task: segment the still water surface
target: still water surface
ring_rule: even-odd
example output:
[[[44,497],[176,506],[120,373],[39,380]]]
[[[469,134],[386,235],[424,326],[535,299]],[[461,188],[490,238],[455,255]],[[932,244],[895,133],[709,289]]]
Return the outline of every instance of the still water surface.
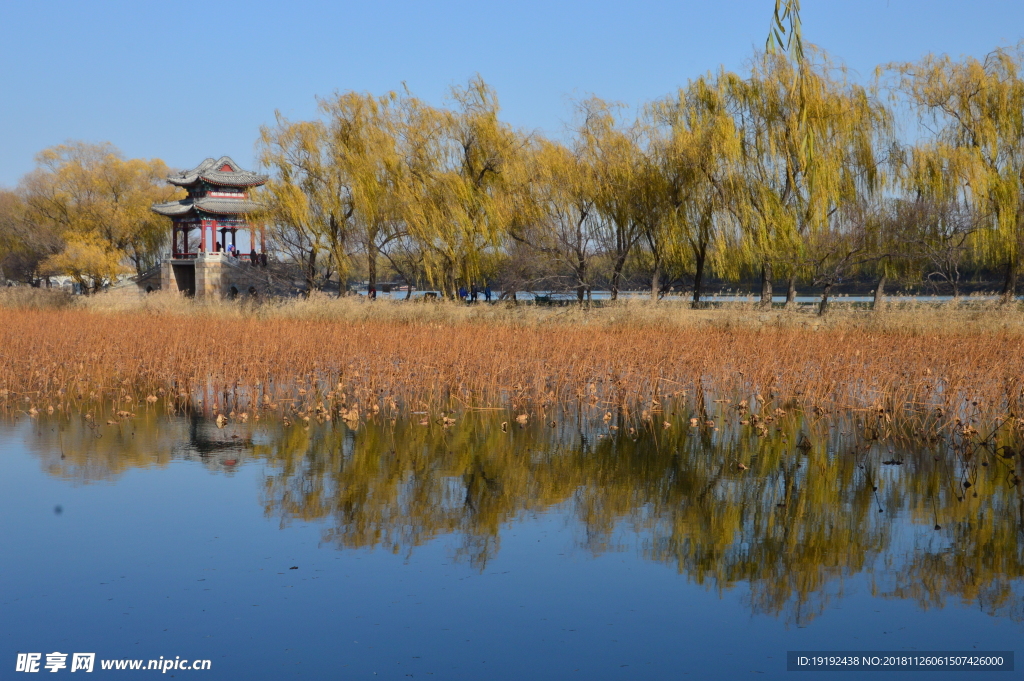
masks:
[[[24,419],[0,423],[0,669],[13,670],[17,652],[95,652],[98,658],[210,658],[212,671],[167,672],[178,677],[221,679],[614,679],[853,678],[859,673],[805,674],[786,672],[786,650],[1014,650],[1024,637],[1024,504],[1018,487],[1006,483],[1008,460],[981,452],[967,461],[941,444],[905,448],[855,442],[853,428],[789,421],[761,439],[720,419],[719,429],[691,429],[682,413],[665,415],[670,428],[636,428],[617,420],[584,425],[551,414],[501,430],[507,415],[461,415],[449,429],[432,420],[366,423],[353,430],[339,422],[287,428],[277,423],[232,423],[222,430],[207,420],[152,415],[94,428],[80,417]],[[97,671],[96,678],[155,678],[157,671]],[[925,677],[906,673],[870,673],[870,679]],[[1019,678],[1020,671],[983,674],[982,678]],[[954,671],[942,679],[979,678]]]

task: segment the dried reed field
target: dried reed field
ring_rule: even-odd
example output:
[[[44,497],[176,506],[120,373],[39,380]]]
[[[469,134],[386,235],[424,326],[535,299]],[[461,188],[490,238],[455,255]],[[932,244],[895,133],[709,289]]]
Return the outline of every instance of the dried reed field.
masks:
[[[763,313],[748,309],[695,311],[664,305],[624,305],[594,310],[467,306],[317,298],[249,308],[231,303],[200,305],[167,296],[127,304],[100,298],[59,308],[22,304],[0,306],[0,409],[7,412],[85,412],[114,417],[145,409],[199,409],[214,417],[347,419],[429,412],[435,417],[464,409],[505,408],[521,419],[553,417],[562,406],[596,419],[618,411],[652,427],[663,423],[659,412],[680,412],[701,426],[710,412],[728,405],[745,425],[761,430],[781,412],[797,410],[812,418],[838,412],[862,412],[878,432],[902,430],[971,432],[990,427],[1020,428],[1024,405],[1024,326],[1016,309],[911,308],[875,314],[861,311],[838,312],[820,321],[812,315],[783,312]]]

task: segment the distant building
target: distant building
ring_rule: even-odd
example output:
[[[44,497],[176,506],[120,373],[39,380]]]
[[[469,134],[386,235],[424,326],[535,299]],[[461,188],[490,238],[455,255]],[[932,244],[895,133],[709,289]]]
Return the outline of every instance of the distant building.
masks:
[[[258,281],[250,266],[250,254],[256,247],[256,234],[252,233],[246,215],[257,210],[260,206],[250,198],[250,190],[266,183],[267,177],[240,168],[229,156],[216,159],[208,158],[194,169],[171,175],[166,179],[169,183],[185,188],[189,196],[179,201],[152,205],[152,211],[171,218],[171,251],[164,256],[160,273],[160,288],[197,296],[227,296],[259,290]],[[249,230],[250,252],[238,253],[237,234],[239,230]],[[258,254],[265,255],[265,236],[260,228]],[[198,229],[198,240],[192,236]]]

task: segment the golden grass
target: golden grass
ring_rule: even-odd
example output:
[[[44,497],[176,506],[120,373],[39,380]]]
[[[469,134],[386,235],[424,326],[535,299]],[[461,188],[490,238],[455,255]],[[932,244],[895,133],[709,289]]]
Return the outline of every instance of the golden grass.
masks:
[[[864,306],[847,303],[843,297],[834,298],[829,314],[818,318],[815,305],[792,310],[761,311],[753,297],[742,303],[725,303],[713,309],[692,310],[686,300],[652,303],[646,299],[633,299],[586,308],[576,307],[538,307],[528,304],[513,305],[508,303],[468,305],[449,301],[432,302],[380,299],[371,303],[361,296],[337,297],[315,292],[307,298],[278,298],[261,301],[197,300],[164,293],[146,295],[131,285],[92,296],[73,296],[60,291],[19,287],[0,290],[0,309],[75,309],[106,313],[135,313],[208,318],[257,319],[292,319],[353,322],[366,321],[455,324],[470,323],[525,325],[562,324],[701,327],[708,325],[724,327],[739,326],[758,328],[768,326],[831,329],[842,327],[903,332],[972,333],[1003,331],[1024,334],[1024,305],[1006,305],[980,297],[966,296],[956,303],[917,302],[912,298],[892,298],[885,312],[875,313]]]
[[[803,312],[761,312],[740,306],[727,310],[692,310],[676,305],[630,303],[593,310],[397,302],[326,298],[248,305],[229,302],[198,303],[167,295],[116,295],[75,300],[56,309],[24,302],[0,306],[0,410],[131,410],[151,396],[170,408],[195,407],[201,399],[204,410],[273,408],[326,417],[377,410],[393,413],[423,409],[505,407],[525,411],[565,405],[581,406],[599,416],[616,407],[640,415],[683,396],[700,412],[714,399],[745,400],[750,412],[798,408],[816,416],[840,410],[865,410],[884,429],[897,422],[932,429],[1003,420],[1013,425],[1024,408],[1024,324],[1017,310],[985,305],[931,307],[910,305],[878,314],[847,308],[821,319]]]

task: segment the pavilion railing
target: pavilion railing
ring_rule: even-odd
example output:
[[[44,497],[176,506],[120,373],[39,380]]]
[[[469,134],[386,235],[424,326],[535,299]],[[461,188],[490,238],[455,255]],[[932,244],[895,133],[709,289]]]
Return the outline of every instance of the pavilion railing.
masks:
[[[181,253],[178,252],[165,254],[165,259],[172,260],[194,260],[200,257],[209,258],[218,258],[230,262],[251,264],[251,253],[240,252],[236,255],[225,251],[214,251],[216,252],[195,253],[197,252]],[[262,264],[261,254],[257,254],[256,264]]]

